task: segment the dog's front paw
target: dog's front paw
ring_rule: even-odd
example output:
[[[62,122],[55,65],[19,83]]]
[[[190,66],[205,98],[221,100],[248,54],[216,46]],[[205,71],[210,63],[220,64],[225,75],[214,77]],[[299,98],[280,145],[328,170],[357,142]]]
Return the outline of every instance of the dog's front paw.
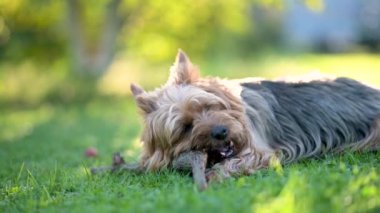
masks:
[[[208,170],[210,171],[206,172],[206,179],[208,183],[217,182],[221,182],[222,180],[221,176],[220,175],[217,171],[213,170]]]
[[[205,176],[208,183],[217,182],[221,182],[226,178],[228,177],[223,170],[222,167],[215,167],[207,171],[206,172]]]

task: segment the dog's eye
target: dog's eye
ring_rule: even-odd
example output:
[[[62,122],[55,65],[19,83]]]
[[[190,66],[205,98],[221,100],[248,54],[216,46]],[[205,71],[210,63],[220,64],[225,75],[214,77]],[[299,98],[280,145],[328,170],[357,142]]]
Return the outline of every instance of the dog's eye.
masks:
[[[214,106],[210,104],[206,104],[204,107],[205,111],[206,109],[207,111],[212,109],[213,107]]]
[[[184,125],[183,131],[186,133],[186,132],[190,132],[192,130],[193,126],[193,124],[192,123],[188,123]]]
[[[217,104],[206,104],[204,107],[204,108],[206,111],[213,110],[221,110],[224,108]]]

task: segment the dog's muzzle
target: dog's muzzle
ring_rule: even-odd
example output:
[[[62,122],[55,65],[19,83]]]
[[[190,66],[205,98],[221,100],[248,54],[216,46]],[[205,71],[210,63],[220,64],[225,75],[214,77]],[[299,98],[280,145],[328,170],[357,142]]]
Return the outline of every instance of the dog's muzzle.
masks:
[[[233,142],[227,139],[229,135],[229,131],[228,128],[222,125],[216,125],[212,127],[211,134],[211,138],[213,138],[215,140],[212,148],[211,151],[218,153],[219,153],[222,158],[226,158],[231,157],[234,152]]]
[[[212,146],[206,149],[206,150],[208,154],[208,158],[209,160],[208,164],[211,165],[222,161],[227,158],[233,157],[235,153],[235,149],[233,141],[229,139],[229,131],[227,127],[220,125],[216,125],[212,127],[210,135],[213,140],[211,145]]]

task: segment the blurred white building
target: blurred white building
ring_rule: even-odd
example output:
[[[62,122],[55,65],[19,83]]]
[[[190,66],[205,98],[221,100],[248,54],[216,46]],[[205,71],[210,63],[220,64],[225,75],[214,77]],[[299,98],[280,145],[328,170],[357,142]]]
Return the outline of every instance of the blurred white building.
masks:
[[[283,23],[283,39],[287,45],[299,48],[310,48],[325,51],[337,52],[346,51],[356,47],[359,44],[364,44],[372,48],[378,48],[380,41],[380,0],[324,0],[324,9],[320,11],[314,11],[307,7],[300,1],[293,0],[288,2],[287,8],[284,12]]]

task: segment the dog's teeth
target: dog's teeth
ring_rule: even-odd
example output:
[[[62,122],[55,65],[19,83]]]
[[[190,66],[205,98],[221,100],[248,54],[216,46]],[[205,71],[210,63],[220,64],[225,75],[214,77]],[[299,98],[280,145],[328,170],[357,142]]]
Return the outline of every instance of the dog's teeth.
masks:
[[[233,152],[233,150],[229,150],[228,154],[226,155],[230,156]]]
[[[226,153],[225,152],[221,152],[219,153],[223,156],[226,156]]]

